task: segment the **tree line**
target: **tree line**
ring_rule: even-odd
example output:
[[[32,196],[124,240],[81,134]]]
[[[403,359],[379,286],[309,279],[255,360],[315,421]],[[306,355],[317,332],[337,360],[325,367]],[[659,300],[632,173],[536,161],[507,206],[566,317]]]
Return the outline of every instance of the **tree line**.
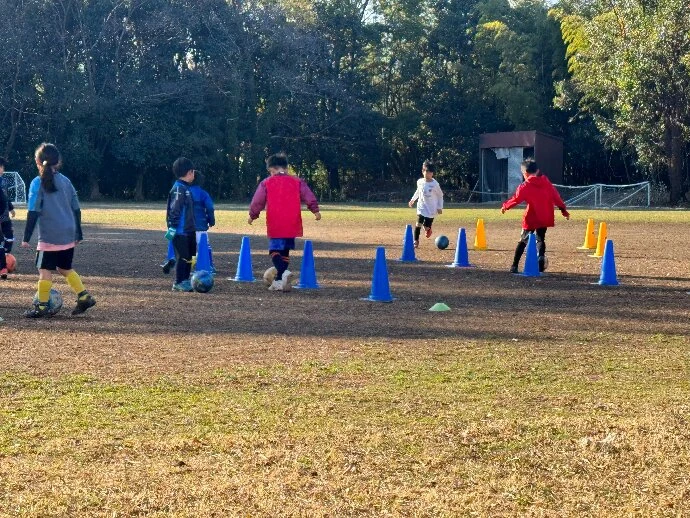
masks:
[[[247,199],[264,173],[263,160],[270,153],[283,150],[319,193],[332,199],[358,199],[369,191],[410,187],[424,159],[432,158],[440,164],[439,179],[450,188],[473,188],[479,173],[478,134],[497,131],[538,130],[565,138],[565,183],[628,183],[648,178],[668,188],[671,204],[681,202],[690,188],[690,7],[685,0],[562,0],[556,4],[531,0],[0,0],[3,41],[0,45],[0,152],[27,180],[35,174],[32,152],[40,141],[54,141],[65,155],[65,170],[85,198],[162,199],[170,186],[172,161],[180,155],[190,157],[207,178],[206,188],[217,199]]]

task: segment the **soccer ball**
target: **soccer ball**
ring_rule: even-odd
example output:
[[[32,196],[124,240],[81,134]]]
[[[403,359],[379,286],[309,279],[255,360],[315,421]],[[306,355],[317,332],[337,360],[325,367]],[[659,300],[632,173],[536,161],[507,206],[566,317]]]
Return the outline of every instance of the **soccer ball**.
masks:
[[[277,269],[274,267],[270,267],[264,272],[263,277],[264,282],[266,286],[271,286],[277,275]]]
[[[63,304],[63,300],[61,294],[57,289],[51,288],[50,295],[47,307],[48,308],[48,312],[51,316],[57,314],[61,309]],[[39,297],[37,292],[33,299],[33,305],[39,305]]]
[[[6,261],[7,269],[9,273],[13,273],[15,271],[16,267],[16,259],[12,254],[8,253],[6,255]]]
[[[214,277],[210,272],[202,270],[194,273],[191,278],[191,284],[193,288],[196,292],[205,293],[209,292],[213,288],[214,282]]]
[[[449,239],[445,235],[441,235],[436,238],[435,243],[438,248],[442,250],[446,249],[449,245]]]

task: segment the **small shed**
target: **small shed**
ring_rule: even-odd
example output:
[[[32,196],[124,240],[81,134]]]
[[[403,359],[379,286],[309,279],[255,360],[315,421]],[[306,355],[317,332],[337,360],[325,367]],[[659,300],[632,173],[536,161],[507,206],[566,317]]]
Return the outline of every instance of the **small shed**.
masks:
[[[523,180],[520,165],[523,160],[530,158],[536,160],[540,170],[554,183],[561,183],[563,178],[563,139],[537,131],[518,131],[514,132],[485,133],[480,135],[480,173],[479,185],[482,196],[482,201],[501,201],[512,195]]]

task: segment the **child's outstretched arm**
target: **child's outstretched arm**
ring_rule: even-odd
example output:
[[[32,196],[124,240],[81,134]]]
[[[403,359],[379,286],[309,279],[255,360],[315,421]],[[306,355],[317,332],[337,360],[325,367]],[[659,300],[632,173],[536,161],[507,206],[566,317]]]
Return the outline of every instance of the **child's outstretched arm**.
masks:
[[[83,241],[83,234],[81,224],[81,211],[77,193],[71,182],[68,179],[68,184],[71,191],[71,198],[70,202],[72,210],[74,215],[76,230],[75,241],[79,242]]]
[[[551,184],[554,202],[554,203],[559,209],[564,218],[569,221],[570,216],[567,210],[566,205],[562,199],[556,187]]]
[[[524,201],[523,186],[525,184],[521,184],[516,190],[515,195],[502,204],[501,211],[502,214]]]
[[[166,216],[168,231],[166,234],[166,238],[170,240],[175,234],[175,230],[179,225],[185,200],[185,194],[181,189],[179,185],[175,185],[175,191],[169,194],[168,207]]]
[[[413,207],[415,202],[417,201],[420,195],[420,191],[419,186],[415,191],[408,204],[409,207]]]
[[[437,214],[442,214],[443,210],[444,194],[439,184],[438,186],[438,183],[435,190],[435,194],[437,198],[438,204]]]
[[[28,248],[34,230],[39,218],[42,207],[42,192],[40,188],[40,178],[35,176],[30,185],[27,206],[27,218],[23,240],[20,246],[23,248]]]
[[[321,217],[318,202],[313,192],[304,180],[300,179],[300,197],[302,202],[306,204],[309,210],[314,214],[317,221],[321,219]]]
[[[258,219],[261,212],[265,208],[266,204],[266,200],[267,196],[266,189],[264,182],[261,182],[258,187],[253,197],[250,205],[249,214],[248,224],[252,224],[254,220]]]

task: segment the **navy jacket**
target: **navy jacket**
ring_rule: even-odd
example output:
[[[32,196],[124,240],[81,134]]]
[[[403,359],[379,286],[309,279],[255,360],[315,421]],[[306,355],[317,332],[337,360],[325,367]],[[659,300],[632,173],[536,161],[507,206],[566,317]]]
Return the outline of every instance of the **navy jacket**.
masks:
[[[4,175],[0,175],[0,188],[5,196],[5,208],[0,210],[0,222],[8,221],[10,220],[9,213],[10,211],[14,210],[13,204],[9,199],[7,191],[7,182]]]
[[[174,228],[177,234],[195,234],[196,229],[194,218],[194,205],[189,184],[181,180],[177,180],[173,185],[168,198],[166,218],[168,228]]]

